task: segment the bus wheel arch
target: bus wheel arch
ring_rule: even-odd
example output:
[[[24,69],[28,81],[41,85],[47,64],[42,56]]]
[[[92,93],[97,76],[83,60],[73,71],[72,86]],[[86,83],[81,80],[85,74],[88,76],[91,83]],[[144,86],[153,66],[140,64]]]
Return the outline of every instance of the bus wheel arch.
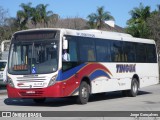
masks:
[[[82,81],[84,81],[89,85],[90,89],[89,94],[93,93],[92,92],[92,88],[91,81],[89,78],[90,77],[85,76],[81,79],[80,83],[81,85]]]
[[[83,77],[83,78],[80,83],[79,89],[79,93],[77,97],[77,103],[80,104],[87,104],[87,102],[88,102],[91,91],[91,86],[90,79],[87,77]]]

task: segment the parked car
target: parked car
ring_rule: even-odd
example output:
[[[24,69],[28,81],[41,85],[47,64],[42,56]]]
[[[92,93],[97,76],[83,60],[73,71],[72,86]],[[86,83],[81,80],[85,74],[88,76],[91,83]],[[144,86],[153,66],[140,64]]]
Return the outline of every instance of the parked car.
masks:
[[[7,62],[7,60],[0,60],[0,85],[6,85],[5,81],[4,83],[3,80],[4,76],[6,72]]]

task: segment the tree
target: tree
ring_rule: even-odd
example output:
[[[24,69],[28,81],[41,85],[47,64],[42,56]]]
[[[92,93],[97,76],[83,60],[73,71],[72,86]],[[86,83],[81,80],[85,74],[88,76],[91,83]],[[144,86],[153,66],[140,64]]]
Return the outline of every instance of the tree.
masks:
[[[49,16],[48,17],[49,21],[48,22],[48,27],[53,27],[51,28],[55,27],[60,18],[61,17],[57,14],[53,14]]]
[[[0,5],[0,42],[6,39],[10,39],[11,33],[10,35],[11,30],[10,27],[7,26],[6,22],[8,18],[8,10],[3,9]]]
[[[45,4],[39,4],[39,6],[38,4],[36,8],[39,13],[40,17],[41,16],[40,20],[44,25],[45,28],[47,26],[48,28],[48,25],[49,17],[54,14],[53,13],[52,11],[47,11],[48,4],[44,5]]]
[[[0,26],[3,26],[5,24],[5,20],[8,16],[8,11],[3,9],[0,5]]]
[[[32,3],[25,4],[23,3],[19,6],[23,9],[21,11],[20,9],[17,13],[17,22],[19,23],[19,27],[22,31],[22,29],[26,29],[27,28],[27,24],[28,22],[31,18],[32,13],[33,9],[31,6]]]
[[[55,13],[54,15],[52,11],[47,11],[48,4],[44,5],[45,4],[39,4],[35,7],[30,6],[33,4],[31,3],[25,4],[23,3],[19,6],[23,9],[18,11],[17,12],[17,22],[19,26],[20,31],[22,29],[33,28],[32,25],[34,25],[34,27],[37,27],[37,23],[41,28],[43,23],[43,27],[48,27],[48,24],[50,20],[51,17],[52,19],[52,23],[53,21],[53,17],[58,17],[57,16]],[[58,18],[54,18],[56,19]]]
[[[82,29],[86,29],[87,23],[87,21],[77,16],[74,18],[70,17],[63,19],[59,19],[55,25],[54,27],[61,28],[75,29],[78,30]]]
[[[41,20],[40,10],[36,7],[37,8],[32,8],[32,16],[31,20],[35,27],[36,29],[37,24],[42,21]]]
[[[88,16],[89,19],[88,24],[90,28],[102,29],[104,26],[106,20],[114,20],[114,17],[110,15],[110,12],[106,11],[104,11],[104,7],[102,6],[103,7],[98,7],[96,13],[92,13],[89,15]]]
[[[127,25],[128,25],[126,29],[126,32],[136,37],[147,38],[149,38],[150,34],[149,28],[148,27],[146,23],[148,18],[149,18],[151,14],[150,9],[150,7],[148,6],[144,7],[141,2],[139,6],[139,7],[134,8],[134,9],[129,12],[131,16],[131,18],[127,21]]]
[[[158,53],[160,53],[160,5],[156,6],[158,7],[158,10],[153,11],[151,14],[151,15],[147,20],[147,27],[148,25],[151,33],[151,34],[150,38],[154,39],[156,41],[158,49]]]

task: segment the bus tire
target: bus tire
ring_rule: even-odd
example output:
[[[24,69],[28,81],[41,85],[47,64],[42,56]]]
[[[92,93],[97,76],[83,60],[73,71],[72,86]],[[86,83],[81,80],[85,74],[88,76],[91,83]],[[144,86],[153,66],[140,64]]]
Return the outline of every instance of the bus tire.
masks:
[[[90,85],[86,84],[88,83],[84,81],[82,81],[79,88],[79,94],[77,98],[77,103],[80,104],[87,104],[88,100],[89,100],[90,90]]]
[[[44,103],[46,99],[44,98],[36,98],[32,100],[36,103]]]
[[[139,85],[138,80],[135,78],[133,78],[131,84],[131,89],[127,91],[129,92],[127,92],[129,97],[136,97],[138,93]]]

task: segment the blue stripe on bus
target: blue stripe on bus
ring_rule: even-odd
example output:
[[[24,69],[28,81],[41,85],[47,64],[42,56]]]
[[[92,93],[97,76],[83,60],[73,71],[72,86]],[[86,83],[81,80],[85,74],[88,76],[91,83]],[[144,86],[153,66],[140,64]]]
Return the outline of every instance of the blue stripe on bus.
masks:
[[[93,80],[99,77],[105,76],[104,77],[110,78],[110,76],[108,75],[109,74],[102,70],[97,70],[95,71],[89,76],[90,80]]]
[[[81,69],[85,66],[86,66],[86,63],[82,64],[65,72],[64,71],[62,76],[62,71],[63,70],[59,71],[56,81],[61,81],[66,80],[71,77]]]

